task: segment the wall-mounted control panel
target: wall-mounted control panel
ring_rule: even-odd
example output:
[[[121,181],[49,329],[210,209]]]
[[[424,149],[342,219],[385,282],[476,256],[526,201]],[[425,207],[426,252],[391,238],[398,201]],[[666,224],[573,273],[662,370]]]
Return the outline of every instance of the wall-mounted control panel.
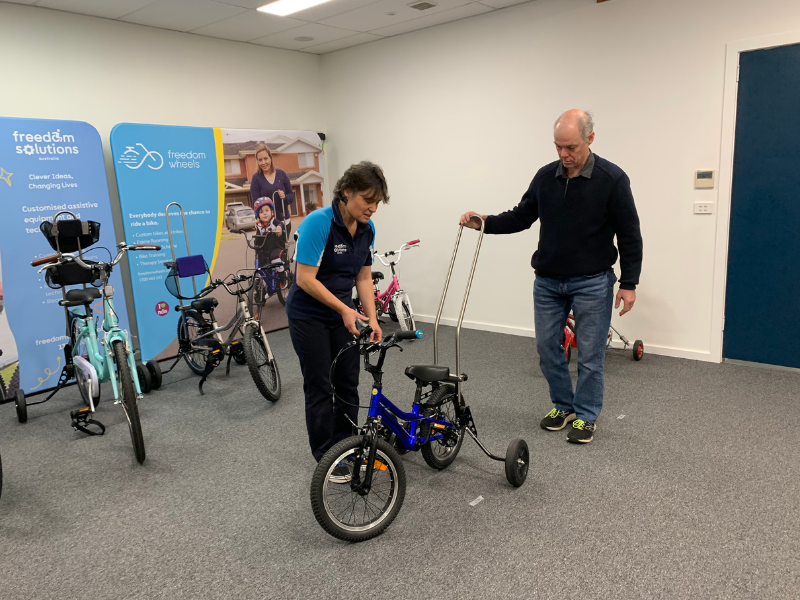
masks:
[[[696,189],[700,189],[715,188],[715,170],[699,170],[695,172],[695,182],[694,186]]]

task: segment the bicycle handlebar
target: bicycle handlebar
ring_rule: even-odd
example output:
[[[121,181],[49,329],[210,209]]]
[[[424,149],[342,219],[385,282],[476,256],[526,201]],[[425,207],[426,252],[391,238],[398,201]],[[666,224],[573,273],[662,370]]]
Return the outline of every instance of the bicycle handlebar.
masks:
[[[34,267],[58,262],[63,258],[71,259],[83,268],[90,270],[100,265],[107,265],[112,267],[119,263],[119,262],[126,251],[137,251],[152,250],[157,251],[161,249],[160,245],[150,244],[142,244],[126,245],[123,241],[118,244],[119,251],[116,257],[109,263],[98,262],[94,265],[88,265],[78,256],[72,253],[68,253],[54,254],[49,256],[36,259],[31,262],[31,266]]]
[[[386,267],[399,264],[402,257],[403,250],[418,246],[421,240],[417,239],[403,244],[398,250],[388,251],[382,254],[374,251],[374,256]],[[397,255],[398,257],[396,262],[388,261],[383,259]]]

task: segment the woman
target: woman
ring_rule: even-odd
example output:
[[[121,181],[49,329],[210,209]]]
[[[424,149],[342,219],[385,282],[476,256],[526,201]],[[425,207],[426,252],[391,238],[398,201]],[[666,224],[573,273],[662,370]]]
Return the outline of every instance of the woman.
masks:
[[[333,359],[358,333],[356,321],[367,321],[373,330],[371,341],[379,341],[383,336],[376,317],[371,271],[375,231],[370,219],[381,203],[389,200],[386,182],[381,167],[365,161],[349,167],[334,188],[332,206],[319,209],[307,216],[299,227],[296,250],[297,272],[286,306],[292,343],[299,359],[304,379],[307,430],[313,456],[318,461],[336,443],[352,435],[358,416],[359,353],[354,348],[344,352],[338,359],[332,381],[330,371]],[[352,286],[357,289],[366,316],[359,314],[352,305]],[[336,403],[332,399],[332,383],[337,393]]]
[[[265,144],[259,144],[256,148],[256,158],[258,165],[258,171],[253,176],[250,183],[251,203],[254,207],[259,198],[267,197],[275,202],[276,213],[275,218],[284,225],[287,240],[291,229],[291,217],[289,206],[295,201],[295,194],[292,190],[291,182],[288,176],[283,170],[275,168],[271,151]],[[277,191],[278,198],[274,197]]]

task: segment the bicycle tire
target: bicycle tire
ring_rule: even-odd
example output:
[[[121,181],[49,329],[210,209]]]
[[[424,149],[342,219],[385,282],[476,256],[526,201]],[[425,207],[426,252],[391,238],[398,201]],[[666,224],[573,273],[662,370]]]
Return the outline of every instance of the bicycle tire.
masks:
[[[416,328],[410,301],[407,293],[402,292],[395,295],[392,299],[397,320],[400,325],[401,330],[406,331],[414,331]]]
[[[192,349],[191,345],[192,341],[200,335],[209,331],[208,327],[203,325],[204,321],[196,311],[186,311],[181,313],[178,323],[177,330],[177,335],[180,349],[186,363],[193,372],[198,375],[202,375],[205,369],[206,361],[206,354],[203,350]]]
[[[311,481],[310,493],[312,509],[316,520],[327,533],[338,539],[350,542],[361,542],[378,536],[394,521],[403,504],[406,488],[406,476],[404,466],[396,451],[382,438],[376,438],[376,463],[371,490],[365,495],[353,490],[350,483],[335,483],[331,481],[332,470],[338,465],[350,463],[351,476],[356,463],[355,458],[361,449],[365,436],[354,436],[341,441],[328,450],[318,464]],[[352,522],[363,514],[366,523],[344,522],[349,517]],[[366,519],[371,510],[374,518]],[[367,467],[359,463],[359,470]],[[359,462],[367,463],[364,456]],[[369,451],[368,444],[364,449],[365,453]]]
[[[128,361],[128,356],[125,344],[120,340],[115,340],[112,345],[114,361],[116,366],[116,373],[118,392],[128,423],[135,456],[137,461],[142,464],[146,457],[145,449],[138,409],[138,405],[132,373]]]
[[[464,439],[464,426],[457,430],[445,431],[448,436],[457,435],[457,440],[454,445],[451,438],[450,443],[446,443],[444,438],[430,441],[422,446],[421,453],[426,463],[434,469],[441,470],[449,466],[454,461],[460,450]],[[454,422],[456,415],[455,403],[458,402],[454,385],[446,384],[433,391],[423,404],[421,413],[425,416],[435,416]],[[431,426],[429,422],[422,421],[420,425],[420,435],[427,438],[430,434]],[[453,395],[450,399],[443,401],[448,395]]]
[[[275,402],[281,397],[281,382],[277,362],[274,358],[269,362],[265,342],[261,336],[261,332],[259,324],[255,322],[251,322],[246,325],[242,341],[246,362],[254,382],[260,393],[269,401]]]
[[[283,279],[279,274],[277,281],[278,288],[277,292],[278,298],[282,306],[285,306],[292,283],[292,277],[291,273],[288,269],[288,267],[284,267],[285,269]]]

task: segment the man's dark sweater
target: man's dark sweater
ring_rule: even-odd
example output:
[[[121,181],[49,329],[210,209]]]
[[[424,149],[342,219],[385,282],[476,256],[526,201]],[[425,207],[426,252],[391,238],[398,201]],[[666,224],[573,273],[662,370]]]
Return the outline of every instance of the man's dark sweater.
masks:
[[[613,240],[616,234],[621,267],[620,288],[634,290],[639,281],[642,259],[642,241],[638,216],[627,176],[619,167],[592,153],[578,177],[568,178],[560,161],[553,162],[538,171],[521,201],[514,209],[487,218],[484,232],[491,234],[515,233],[530,228],[537,219],[541,221],[538,248],[530,261],[537,275],[554,278],[585,276],[597,274],[613,266],[619,256]]]

